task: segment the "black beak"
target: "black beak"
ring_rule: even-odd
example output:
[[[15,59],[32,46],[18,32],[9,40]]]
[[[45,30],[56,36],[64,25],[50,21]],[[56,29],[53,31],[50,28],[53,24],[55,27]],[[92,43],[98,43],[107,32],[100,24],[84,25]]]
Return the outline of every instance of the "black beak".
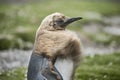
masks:
[[[74,17],[76,18],[71,18],[65,21],[61,26],[62,27],[64,27],[70,24],[71,23],[79,20],[83,18],[81,17]]]

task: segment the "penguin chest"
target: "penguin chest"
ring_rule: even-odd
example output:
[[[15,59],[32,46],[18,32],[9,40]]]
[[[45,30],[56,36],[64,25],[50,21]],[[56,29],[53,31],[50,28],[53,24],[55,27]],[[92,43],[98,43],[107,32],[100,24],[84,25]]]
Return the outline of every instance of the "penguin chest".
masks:
[[[72,60],[68,58],[69,59],[57,59],[55,63],[55,66],[62,76],[63,78],[63,80],[71,80],[71,78],[73,71],[73,61]]]

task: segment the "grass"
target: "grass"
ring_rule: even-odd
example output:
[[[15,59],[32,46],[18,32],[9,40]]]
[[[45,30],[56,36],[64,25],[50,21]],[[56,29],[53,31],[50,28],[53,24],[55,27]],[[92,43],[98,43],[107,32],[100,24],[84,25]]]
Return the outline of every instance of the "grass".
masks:
[[[86,56],[85,58],[78,69],[77,69],[76,73],[75,80],[120,80],[120,66],[119,68],[120,64],[120,53],[115,53],[113,54],[108,54],[100,55],[90,56]],[[26,74],[26,70],[25,68],[21,69],[23,68],[18,68],[18,69],[7,71],[4,72],[0,74],[0,80],[24,80]]]
[[[119,15],[120,13],[120,7],[119,3],[115,3],[108,1],[99,1],[79,0],[69,0],[69,2],[66,0],[42,0],[41,2],[37,3],[22,4],[6,5],[0,5],[0,42],[1,42],[0,46],[0,50],[3,49],[15,48],[24,49],[28,49],[32,47],[32,43],[34,42],[35,32],[39,25],[42,20],[45,17],[50,14],[54,12],[59,12],[63,13],[68,16],[72,17],[77,16],[82,16],[83,18],[84,19],[80,22],[77,22],[71,25],[70,25],[69,29],[76,30],[78,30],[76,31],[82,30],[78,27],[82,26],[81,23],[85,23],[91,21],[102,21],[102,17],[107,16]],[[79,67],[76,72],[76,75],[75,79],[78,80],[120,80],[120,58],[120,53],[114,53],[116,54],[96,55],[92,57],[90,56],[86,56],[84,60]],[[26,77],[26,68],[17,68],[17,69],[6,71],[2,73],[0,73],[0,80],[24,80]],[[91,38],[95,41],[93,42],[106,44],[108,45],[115,41],[116,45],[118,44],[119,45],[120,43],[118,43],[120,39],[119,36],[114,36],[102,33],[104,34],[99,33],[101,34],[92,35],[92,37]],[[79,26],[77,27],[72,27],[74,26]],[[106,37],[105,39],[102,38]]]
[[[17,68],[19,69],[9,70],[11,71],[6,71],[0,74],[0,80],[24,80],[25,78],[25,68]]]
[[[119,75],[120,77],[120,71],[119,73],[120,67],[119,69],[120,64],[120,62],[119,64],[120,58],[119,60],[120,54],[118,53],[114,54],[104,55],[96,55],[93,57],[87,56],[83,62],[78,69],[76,75],[76,80],[118,80],[120,79]]]
[[[97,44],[97,43],[102,44],[108,46],[112,45],[113,44],[117,46],[119,46],[120,44],[120,36],[118,35],[114,35],[108,34],[104,32],[100,33],[97,33],[93,35],[89,34],[85,34],[87,35],[88,35],[88,36],[93,42]]]
[[[8,4],[1,4],[0,7],[0,40],[4,40],[4,39],[1,38],[1,35],[6,35],[10,34],[10,35],[14,36],[15,43],[13,43],[12,48],[20,48],[21,45],[25,46],[27,46],[22,44],[25,43],[32,43],[34,42],[35,32],[39,25],[42,20],[45,17],[50,14],[54,12],[59,12],[63,13],[68,16],[72,17],[77,16],[82,16],[83,18],[84,19],[80,21],[70,25],[69,29],[75,30],[79,31],[80,29],[81,24],[86,22],[93,21],[102,21],[102,17],[104,16],[119,15],[120,13],[120,8],[119,10],[120,5],[118,3],[114,3],[109,1],[98,1],[80,0],[69,0],[69,2],[66,0],[58,0],[60,1],[54,0],[49,0],[45,1],[41,0],[41,1],[37,3],[19,4],[12,4],[14,5]],[[0,50],[4,49],[8,49],[10,47],[1,48],[2,45],[0,45]],[[9,40],[5,40],[5,41],[9,42]],[[22,32],[18,30],[21,30],[22,27]],[[77,27],[72,27],[74,26],[79,26]],[[11,43],[7,43],[5,45],[9,44]],[[28,47],[28,49],[30,48],[32,47]],[[18,41],[22,40],[21,41],[21,42]],[[25,47],[21,48],[24,49],[24,48]],[[17,43],[17,47],[16,45]]]
[[[64,14],[72,17],[73,16],[81,16],[83,17],[85,21],[91,19],[101,19],[101,15],[116,15],[120,14],[120,8],[119,10],[120,5],[116,3],[110,2],[105,2],[99,1],[101,2],[93,1],[86,1],[70,0],[68,4],[68,2],[67,0],[63,0],[55,1],[57,0],[54,0],[50,1],[42,1],[38,3],[18,5],[0,5],[0,23],[1,29],[6,28],[6,33],[11,33],[7,31],[8,29],[12,31],[14,30],[12,29],[20,26],[24,27],[28,27],[34,29],[34,28],[37,29],[42,19],[48,15],[54,12],[59,12],[64,13]]]

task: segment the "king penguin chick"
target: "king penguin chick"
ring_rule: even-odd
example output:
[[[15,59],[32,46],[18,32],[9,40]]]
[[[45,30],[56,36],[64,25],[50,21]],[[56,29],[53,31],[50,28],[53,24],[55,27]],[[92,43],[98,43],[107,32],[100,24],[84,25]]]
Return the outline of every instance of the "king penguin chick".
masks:
[[[64,15],[65,14],[58,13],[54,13],[50,15],[49,15],[42,21],[40,26],[36,32],[36,36],[33,51],[30,60],[28,68],[27,77],[28,80],[74,80],[74,75],[75,71],[79,64],[81,57],[81,44],[80,40],[74,32],[66,30],[67,25],[68,25],[73,22],[78,20],[83,19],[80,17],[70,18]]]

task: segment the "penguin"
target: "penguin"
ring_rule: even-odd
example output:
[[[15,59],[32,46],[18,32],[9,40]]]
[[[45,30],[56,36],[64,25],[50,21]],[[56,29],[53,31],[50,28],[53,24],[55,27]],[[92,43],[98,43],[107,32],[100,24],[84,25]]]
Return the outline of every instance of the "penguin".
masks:
[[[40,25],[36,32],[36,35],[33,49],[32,54],[30,58],[29,65],[28,64],[27,80],[74,80],[75,71],[77,68],[81,60],[81,56],[82,52],[80,39],[79,38],[76,33],[75,33],[71,31],[66,29],[69,24],[71,23],[79,20],[83,18],[81,17],[75,17],[71,18],[61,13],[56,12],[56,13],[51,14],[46,17],[43,20]]]

